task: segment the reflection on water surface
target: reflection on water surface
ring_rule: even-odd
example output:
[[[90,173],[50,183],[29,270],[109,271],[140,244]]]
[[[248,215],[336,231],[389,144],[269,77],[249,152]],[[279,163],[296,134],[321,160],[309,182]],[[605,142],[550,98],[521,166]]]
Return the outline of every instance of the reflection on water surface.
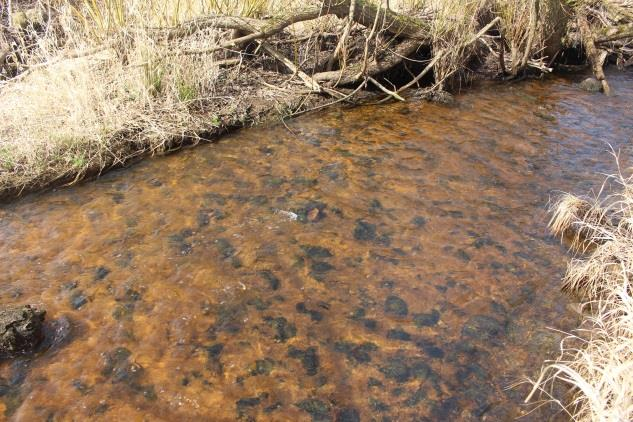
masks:
[[[621,95],[611,98],[581,92],[564,79],[476,91],[460,97],[456,107],[419,103],[332,111],[287,122],[291,132],[282,125],[239,132],[218,143],[142,163],[129,170],[114,172],[93,183],[28,198],[0,209],[0,258],[4,264],[0,292],[3,303],[39,303],[47,308],[49,320],[55,321],[52,347],[34,359],[22,359],[0,365],[0,410],[15,420],[231,420],[395,421],[416,420],[509,420],[526,412],[521,403],[526,389],[504,389],[522,376],[536,374],[543,358],[555,355],[560,336],[544,327],[574,328],[577,320],[557,286],[565,263],[564,250],[546,233],[544,210],[553,189],[583,191],[613,167],[604,142],[623,149],[633,134],[629,110],[633,90],[631,74],[610,79]],[[524,420],[543,420],[550,408],[529,415]]]

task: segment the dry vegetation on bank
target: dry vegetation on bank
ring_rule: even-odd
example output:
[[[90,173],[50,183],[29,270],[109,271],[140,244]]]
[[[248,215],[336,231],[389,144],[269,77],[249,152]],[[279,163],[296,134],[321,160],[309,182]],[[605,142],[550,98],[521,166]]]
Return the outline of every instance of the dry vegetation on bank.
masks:
[[[535,395],[547,399],[552,398],[561,404],[571,419],[578,421],[633,421],[633,283],[631,278],[633,274],[633,178],[620,175],[611,178],[620,185],[621,191],[606,198],[591,200],[565,194],[555,206],[551,226],[553,233],[567,239],[577,255],[569,264],[563,283],[563,289],[581,300],[584,320],[582,327],[577,333],[566,338],[561,345],[562,355],[543,369],[529,400]],[[554,387],[561,384],[572,388],[568,397],[554,397]]]
[[[264,0],[14,0],[1,2],[0,20],[0,194],[38,189],[62,181],[69,182],[127,162],[144,154],[165,152],[202,139],[212,139],[226,129],[249,125],[272,116],[288,116],[330,103],[355,103],[369,90],[388,99],[404,100],[414,95],[406,89],[423,89],[422,94],[457,89],[476,76],[514,78],[550,71],[558,63],[569,61],[570,52],[584,51],[582,40],[592,40],[597,77],[608,54],[623,66],[631,63],[628,45],[633,17],[631,0],[574,1],[562,4],[557,0],[318,0],[300,1]]]

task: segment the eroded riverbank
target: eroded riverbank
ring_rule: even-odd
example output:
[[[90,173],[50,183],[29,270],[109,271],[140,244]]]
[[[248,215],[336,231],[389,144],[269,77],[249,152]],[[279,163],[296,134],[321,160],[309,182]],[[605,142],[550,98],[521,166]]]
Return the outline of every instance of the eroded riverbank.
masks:
[[[5,265],[2,302],[44,304],[49,320],[66,321],[68,336],[34,359],[5,362],[0,369],[4,413],[14,419],[139,418],[191,420],[212,414],[219,420],[249,419],[268,420],[417,420],[508,420],[527,411],[520,403],[526,390],[505,390],[515,380],[537,373],[544,355],[555,355],[560,337],[544,327],[574,329],[578,320],[558,286],[566,259],[560,245],[547,235],[545,207],[552,189],[583,190],[614,168],[606,142],[629,153],[633,127],[629,114],[632,75],[624,73],[611,78],[617,97],[580,92],[572,81],[562,79],[475,91],[459,98],[455,107],[424,103],[337,110],[288,122],[288,126],[259,128],[230,135],[218,144],[144,162],[131,169],[112,173],[95,182],[24,199],[0,210],[0,257]],[[545,407],[525,419],[541,420],[554,411]]]

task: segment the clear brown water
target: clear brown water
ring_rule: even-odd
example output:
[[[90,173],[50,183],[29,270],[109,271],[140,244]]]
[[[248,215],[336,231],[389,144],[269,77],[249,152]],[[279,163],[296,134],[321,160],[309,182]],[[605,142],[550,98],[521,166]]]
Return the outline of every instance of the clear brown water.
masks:
[[[570,80],[560,79],[476,90],[458,98],[457,107],[418,103],[330,111],[275,126],[238,132],[218,143],[151,160],[83,185],[28,198],[0,208],[1,303],[37,303],[48,309],[48,345],[38,355],[0,364],[0,410],[11,420],[301,420],[378,421],[511,420],[529,410],[521,404],[527,388],[506,389],[514,380],[536,375],[543,359],[555,355],[559,336],[545,328],[573,329],[578,319],[557,287],[567,259],[562,247],[547,235],[545,208],[554,189],[586,192],[614,168],[606,143],[631,154],[633,74],[612,75],[616,98],[580,92]],[[523,420],[545,420],[553,408],[543,408]]]

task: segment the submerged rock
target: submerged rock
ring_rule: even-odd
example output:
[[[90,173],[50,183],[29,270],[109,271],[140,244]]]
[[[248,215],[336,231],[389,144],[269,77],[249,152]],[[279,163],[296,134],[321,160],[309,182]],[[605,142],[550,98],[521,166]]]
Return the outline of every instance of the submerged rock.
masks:
[[[489,341],[496,340],[505,334],[506,326],[494,318],[486,315],[475,315],[468,320],[462,327],[462,336],[474,338],[484,341]]]
[[[589,77],[582,81],[579,86],[582,90],[584,90],[588,92],[600,92],[602,89],[602,85],[600,81],[595,78],[591,77]]]
[[[439,322],[440,318],[440,314],[438,310],[433,310],[429,313],[422,313],[413,315],[413,320],[417,327],[421,328],[422,327],[430,327],[435,325]]]
[[[361,241],[371,241],[375,240],[377,236],[376,229],[376,225],[367,222],[363,220],[357,220],[353,233],[355,239]]]
[[[321,400],[313,398],[309,398],[311,399],[306,399],[296,404],[296,406],[309,414],[314,422],[318,422],[331,421],[330,410],[330,406],[325,402]]]
[[[402,317],[408,315],[408,306],[406,302],[399,297],[394,295],[389,295],[386,299],[384,307],[385,313],[390,315]]]
[[[338,422],[360,422],[360,416],[358,410],[351,408],[341,408],[337,413],[335,421]]]
[[[309,347],[304,350],[291,346],[288,351],[288,356],[292,358],[299,359],[308,376],[313,376],[317,374],[319,369],[319,358],[318,353],[316,347]]]
[[[13,357],[17,355],[31,351],[43,340],[43,324],[46,312],[27,305],[18,307],[4,307],[0,309],[0,358]]]

